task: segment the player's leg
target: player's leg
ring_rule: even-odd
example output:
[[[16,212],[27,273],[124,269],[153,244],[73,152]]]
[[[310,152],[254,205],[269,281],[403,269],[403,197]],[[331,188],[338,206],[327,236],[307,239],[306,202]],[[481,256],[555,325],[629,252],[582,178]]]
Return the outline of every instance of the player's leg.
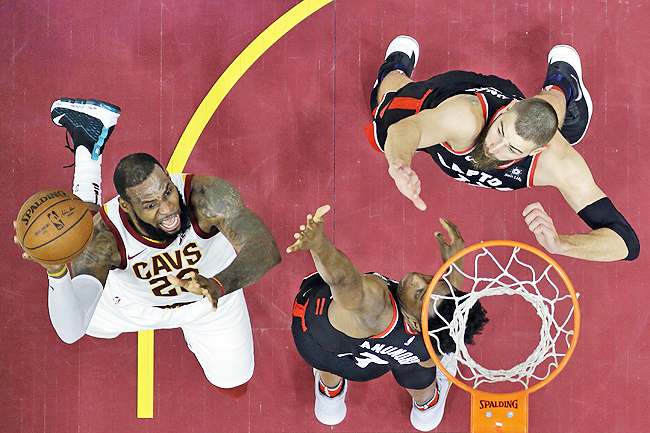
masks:
[[[373,111],[381,100],[386,92],[395,91],[407,84],[413,81],[411,77],[419,56],[419,46],[416,40],[408,36],[402,35],[395,38],[388,46],[384,61],[380,67],[377,79],[373,87],[370,104]]]
[[[199,302],[177,309],[160,309],[131,301],[125,294],[121,281],[116,278],[114,274],[109,273],[99,301],[90,321],[86,334],[96,338],[114,338],[125,332],[135,332],[143,330],[178,327],[183,320],[190,321],[183,316],[195,317],[198,313],[206,314],[210,310],[207,305],[201,312]]]
[[[434,367],[428,368],[423,367],[417,364],[413,364],[397,370],[393,370],[393,374],[397,382],[407,390],[411,396],[413,404],[410,415],[410,421],[415,428],[421,431],[430,431],[437,427],[443,418],[446,400],[451,384],[445,375]],[[447,370],[455,376],[456,370],[456,364],[454,360],[453,362],[444,362],[448,366]]]
[[[58,126],[64,127],[70,135],[73,143],[73,150],[75,154],[75,166],[72,192],[88,204],[91,211],[97,211],[101,205],[101,165],[103,149],[115,126],[120,114],[120,108],[112,104],[92,99],[87,100],[79,99],[61,98],[53,103],[51,110],[51,119]]]
[[[582,71],[580,58],[576,50],[567,45],[558,45],[551,49],[548,56],[548,67],[546,76],[543,86],[544,90],[540,96],[544,96],[555,107],[561,125],[560,132],[571,145],[577,144],[585,135],[589,124],[593,109],[592,100],[582,80]]]
[[[254,360],[252,330],[243,291],[238,290],[220,299],[216,312],[209,313],[188,324],[181,326],[188,346],[197,358],[208,380],[217,387],[223,389],[233,389],[241,386],[234,392],[241,397],[241,391],[245,391],[245,385],[253,375],[254,365]]]
[[[343,421],[347,412],[345,401],[348,386],[347,380],[339,376],[327,372],[314,369],[315,381],[315,402],[314,411],[317,418],[320,422],[326,425],[336,425]]]

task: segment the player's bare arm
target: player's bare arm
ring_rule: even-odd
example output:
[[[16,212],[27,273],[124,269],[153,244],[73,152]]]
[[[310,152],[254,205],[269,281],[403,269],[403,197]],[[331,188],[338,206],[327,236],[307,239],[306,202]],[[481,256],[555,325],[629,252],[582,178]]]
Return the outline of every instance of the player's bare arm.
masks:
[[[465,248],[465,243],[457,226],[450,221],[444,218],[438,218],[450,239],[449,243],[446,242],[445,237],[441,232],[435,232],[434,234],[439,245],[441,254],[441,259],[443,264],[454,255]],[[449,277],[449,280],[453,287],[459,290],[461,289],[464,279],[463,275],[457,269],[463,269],[464,257],[459,259],[455,262],[458,268],[452,266],[452,272]]]
[[[324,216],[330,209],[329,204],[318,208],[314,216],[308,214],[306,224],[299,227],[300,232],[294,234],[295,242],[286,249],[288,253],[300,250],[310,250],[317,270],[323,279],[330,287],[335,300],[342,307],[349,310],[357,309],[363,301],[363,274],[349,259],[344,253],[337,249],[324,232]]]
[[[416,173],[411,168],[412,159],[417,149],[425,148],[443,142],[448,143],[454,150],[461,151],[469,149],[483,126],[482,110],[477,97],[473,95],[457,95],[445,101],[434,109],[428,109],[395,123],[389,127],[384,149],[386,158],[389,165],[389,173],[394,180],[399,191],[412,201],[419,210],[426,210],[426,204],[419,196],[421,189],[420,181]]]
[[[234,186],[224,179],[206,176],[195,176],[193,180],[190,207],[194,211],[201,229],[208,233],[216,228],[222,232],[238,252],[237,257],[227,268],[215,276],[223,287],[226,294],[250,285],[258,280],[269,270],[282,260],[276,243],[271,233],[258,216],[244,205],[238,192]],[[221,287],[212,279],[209,289],[214,306],[222,292]]]
[[[558,234],[552,219],[538,202],[526,207],[523,212],[526,222],[540,244],[549,252],[587,260],[604,261],[612,261],[626,259],[632,250],[638,250],[638,240],[632,229],[613,206],[601,189],[597,186],[589,169],[581,155],[558,134],[540,156],[533,183],[537,186],[549,185],[557,187],[567,202],[585,221],[599,220],[602,224],[587,222],[593,227],[591,232],[580,234]]]
[[[113,234],[103,220],[100,214],[94,215],[94,227],[93,238],[88,246],[80,256],[71,263],[72,267],[72,271],[74,275],[91,275],[96,278],[104,285],[110,269],[120,265],[121,259],[116,240]]]
[[[377,275],[364,275],[350,260],[344,253],[337,249],[323,231],[323,216],[331,209],[328,204],[317,209],[315,216],[308,215],[306,225],[300,225],[300,233],[295,233],[296,242],[287,249],[287,253],[302,249],[310,251],[317,269],[323,279],[330,287],[335,302],[330,309],[330,320],[333,326],[350,336],[367,337],[370,329],[374,330],[383,327],[382,319],[391,303],[385,281]],[[346,314],[337,314],[338,307],[350,313]]]

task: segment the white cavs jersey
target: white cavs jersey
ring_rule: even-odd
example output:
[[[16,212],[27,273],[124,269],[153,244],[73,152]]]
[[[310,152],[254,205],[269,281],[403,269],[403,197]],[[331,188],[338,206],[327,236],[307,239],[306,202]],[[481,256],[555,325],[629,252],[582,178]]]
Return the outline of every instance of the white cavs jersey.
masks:
[[[110,271],[107,280],[107,285],[118,287],[122,296],[128,296],[129,300],[146,305],[164,307],[172,307],[196,301],[204,297],[186,291],[170,283],[167,277],[172,274],[180,278],[188,278],[191,271],[195,271],[208,278],[217,274],[227,267],[235,258],[236,252],[224,235],[216,229],[211,233],[203,233],[193,215],[191,227],[170,243],[157,243],[140,235],[132,226],[125,213],[120,209],[117,196],[105,204],[101,211],[101,216],[116,238],[121,257],[121,262],[119,267]],[[170,174],[172,180],[187,205],[189,200],[193,175],[181,174]]]

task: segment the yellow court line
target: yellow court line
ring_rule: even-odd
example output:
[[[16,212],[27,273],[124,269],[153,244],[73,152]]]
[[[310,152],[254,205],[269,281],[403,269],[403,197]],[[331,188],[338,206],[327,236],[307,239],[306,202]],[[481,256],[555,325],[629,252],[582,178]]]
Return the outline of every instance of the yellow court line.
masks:
[[[168,165],[168,171],[173,174],[182,172],[191,152],[207,123],[227,94],[253,63],[281,37],[299,23],[333,0],[304,0],[278,19],[265,30],[248,46],[244,50],[224,72],[203,100],[189,122],[176,147]]]
[[[137,418],[153,418],[153,345],[154,341],[153,336],[154,330],[138,331],[138,368],[137,387],[138,391],[137,400]]]
[[[290,30],[319,9],[332,2],[334,0],[303,0],[273,23],[251,42],[224,72],[205,97],[190,120],[177,145],[171,157],[166,170],[171,173],[182,173],[190,155],[206,125],[224,98],[252,64],[278,40]],[[153,331],[139,331],[138,336],[138,368],[137,391],[137,418],[153,418],[153,353],[154,335]]]

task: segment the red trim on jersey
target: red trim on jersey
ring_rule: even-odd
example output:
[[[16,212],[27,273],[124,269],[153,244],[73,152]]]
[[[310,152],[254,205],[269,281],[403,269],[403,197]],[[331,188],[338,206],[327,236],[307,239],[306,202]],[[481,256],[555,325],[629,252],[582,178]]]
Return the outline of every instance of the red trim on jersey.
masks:
[[[475,93],[475,94],[478,98],[482,108],[484,120],[487,124],[488,118],[488,109],[487,102],[484,95],[480,93]]]
[[[507,105],[498,109],[489,121],[490,126],[494,121],[495,121],[498,116],[502,114],[506,110],[508,106]]]
[[[456,155],[465,155],[470,154],[474,147],[474,145],[473,145],[468,149],[464,151],[456,151],[452,148],[445,142],[441,142],[443,143],[438,143],[447,149],[450,152]]]
[[[390,294],[392,306],[393,306],[393,318],[391,322],[387,328],[381,333],[374,336],[368,338],[382,338],[390,333],[394,328],[397,323],[398,316],[398,312],[396,303],[392,295],[393,294]]]
[[[527,183],[528,188],[532,188],[534,185],[533,186],[533,181],[534,175],[538,161],[539,158],[541,154],[541,152],[535,155],[534,154],[533,160],[529,169]]]
[[[192,227],[198,236],[203,239],[208,239],[213,236],[219,233],[219,229],[214,225],[209,233],[204,232],[200,227],[197,219],[194,213],[190,210]],[[188,175],[184,175],[184,196],[185,202],[189,207],[191,192],[191,185],[194,175],[193,173]]]
[[[518,162],[524,158],[519,158],[521,159],[514,160],[500,166],[494,168],[499,169],[503,169],[507,168],[512,165]]]
[[[106,212],[106,204],[100,208],[100,213],[101,217],[110,230],[113,234],[115,239],[116,239],[118,250],[120,254],[120,265],[117,267],[120,269],[125,269],[127,264],[127,259],[126,250],[122,239],[117,229],[108,216]]]
[[[147,246],[154,248],[160,249],[164,249],[172,243],[168,242],[161,243],[147,238],[140,234],[132,225],[127,215],[120,206],[119,208],[119,215],[122,222],[124,226],[131,235],[138,241]]]
[[[379,152],[383,153],[383,151],[379,146],[379,144],[376,138],[376,125],[374,121],[363,128],[366,134],[366,136],[372,148]]]
[[[418,114],[420,110],[424,101],[433,90],[429,89],[422,98],[418,99],[411,97],[395,97],[388,105],[381,110],[379,117],[383,117],[387,109],[397,109],[412,110],[416,112],[413,114]]]
[[[420,333],[412,329],[404,319],[403,323],[404,323],[405,330],[408,334],[413,335],[419,335]]]
[[[299,304],[295,299],[292,312],[292,315],[295,317],[301,318],[302,329],[304,333],[305,331],[306,333],[307,329],[305,321],[305,314],[307,306],[309,302],[308,298],[304,305]]]
[[[380,106],[381,107],[385,100],[387,95],[391,93],[395,93],[395,91],[389,91],[383,94],[382,98],[377,106],[374,110],[373,109],[371,115],[372,113],[373,118],[375,118],[378,110]]]
[[[316,301],[316,308],[314,314],[317,315],[322,315],[325,304],[325,299],[327,298],[317,298]]]

